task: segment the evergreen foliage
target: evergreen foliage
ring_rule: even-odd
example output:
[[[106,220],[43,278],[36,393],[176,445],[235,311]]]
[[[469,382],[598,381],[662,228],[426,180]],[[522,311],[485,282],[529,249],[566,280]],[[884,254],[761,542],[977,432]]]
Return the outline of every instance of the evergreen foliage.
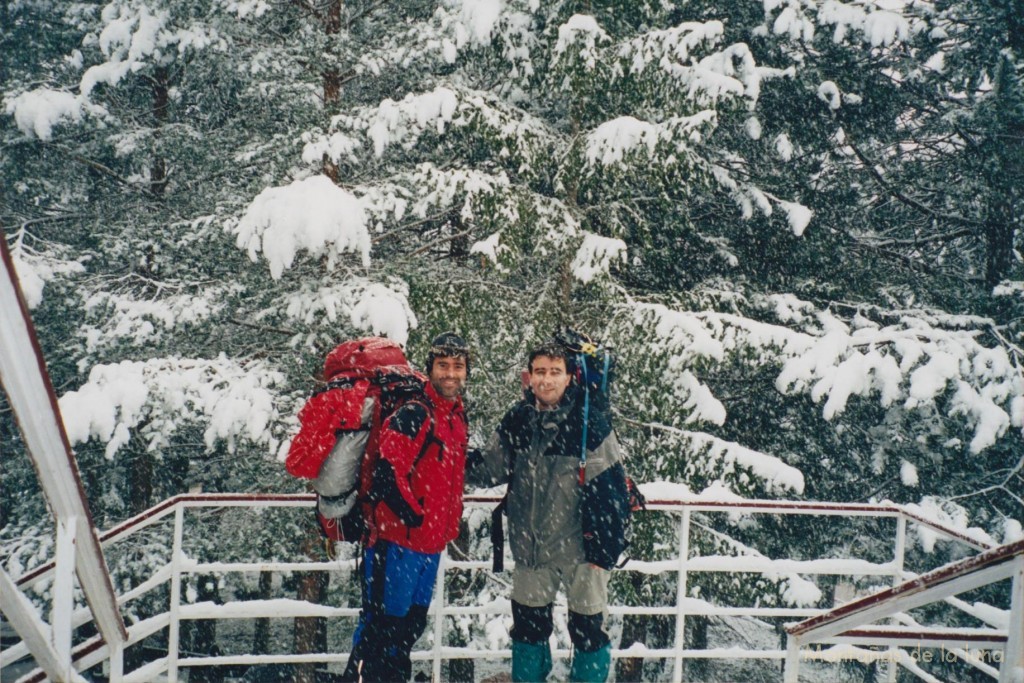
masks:
[[[610,343],[621,356],[615,407],[631,470],[641,482],[665,481],[742,496],[912,503],[938,520],[980,528],[997,542],[1016,537],[1024,511],[1024,11],[1020,0],[921,0],[904,4],[818,0],[679,2],[506,0],[267,2],[260,0],[25,0],[1,4],[0,221],[28,298],[98,525],[107,526],[198,484],[208,491],[299,491],[278,462],[327,350],[348,336],[387,333],[422,364],[430,338],[454,328],[475,348],[468,398],[474,441],[481,443],[516,396],[527,348],[568,323]],[[0,402],[2,545],[8,571],[17,574],[47,559],[52,544],[39,497],[14,495],[34,485],[10,409]],[[705,553],[803,553],[810,537],[818,556],[840,555],[857,538],[794,534],[776,527],[708,518]],[[744,587],[699,584],[700,595],[794,604],[793,575]],[[281,558],[305,552],[277,521],[236,536]],[[621,584],[626,599],[674,601],[671,586]],[[673,528],[651,522],[637,541],[641,549],[673,542]],[[232,537],[210,532],[196,554],[233,555]],[[144,575],[138,557],[118,562],[118,577]]]

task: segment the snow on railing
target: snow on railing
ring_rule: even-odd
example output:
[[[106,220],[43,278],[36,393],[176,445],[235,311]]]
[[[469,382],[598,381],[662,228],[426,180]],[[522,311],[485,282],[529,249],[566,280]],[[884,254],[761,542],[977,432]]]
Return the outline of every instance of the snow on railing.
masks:
[[[657,561],[631,560],[622,571],[651,575],[677,573],[675,605],[651,606],[610,605],[610,615],[661,615],[675,618],[675,639],[671,648],[650,648],[636,643],[613,652],[615,658],[661,659],[672,662],[673,680],[681,681],[687,660],[786,659],[787,650],[740,647],[686,648],[683,637],[688,617],[818,618],[826,610],[810,607],[722,606],[689,595],[690,575],[703,573],[785,576],[805,584],[804,575],[880,576],[897,583],[907,576],[903,566],[908,522],[984,553],[968,560],[991,555],[983,540],[907,511],[895,504],[851,504],[755,500],[707,500],[700,497],[649,500],[647,514],[664,513],[679,516],[677,558]],[[287,598],[237,601],[221,605],[209,602],[182,603],[182,585],[188,575],[265,572],[352,571],[354,561],[314,562],[199,562],[183,553],[186,511],[198,508],[309,508],[315,504],[310,494],[190,494],[173,497],[99,535],[103,549],[173,516],[173,537],[170,561],[152,576],[117,599],[120,608],[159,588],[171,587],[169,610],[130,626],[126,648],[167,629],[167,655],[122,675],[122,662],[110,662],[111,681],[146,681],[162,675],[175,682],[181,668],[306,663],[345,664],[348,653],[181,656],[180,631],[183,621],[313,617],[356,619],[356,607],[336,607]],[[698,556],[690,538],[694,513],[713,513],[885,518],[894,520],[893,559],[887,562],[831,558],[805,560],[771,559],[755,553],[742,556]],[[430,661],[434,680],[440,682],[442,661],[458,659],[509,659],[510,650],[445,646],[446,617],[490,615],[507,618],[511,608],[506,600],[483,605],[449,605],[446,584],[451,572],[489,572],[490,561],[453,559],[444,554],[431,613],[434,617],[433,648],[414,652],[413,661]],[[927,648],[938,632],[915,625],[910,616],[896,614],[908,627],[846,633],[847,643],[873,642],[889,645],[893,660],[928,681],[929,677],[898,647],[921,635],[912,644]],[[1005,646],[1005,625],[999,630],[1005,612],[987,605],[971,605],[950,596],[937,597],[994,628],[948,630],[941,637],[977,647],[997,648]],[[75,670],[83,671],[122,654],[122,647],[111,653],[100,636],[80,642],[71,654]],[[21,590],[52,578],[55,568],[51,562],[20,576],[16,583]],[[466,496],[467,513],[497,504],[496,496]],[[4,651],[5,665],[29,654],[26,644],[19,644]],[[89,622],[89,610],[80,608],[71,618],[75,628]],[[22,679],[26,683],[45,679],[42,670]],[[566,649],[555,649],[556,660],[571,656]]]
[[[821,653],[801,653],[804,645],[824,642],[839,643],[841,654],[851,655],[851,651],[841,646],[890,644],[901,641],[940,650],[973,666],[976,670],[998,679],[1000,683],[1024,683],[1024,539],[985,551],[981,554],[951,563],[882,591],[852,601],[786,628],[788,639],[784,683],[797,683],[801,658],[816,659]],[[977,629],[923,628],[904,614],[909,610],[1007,579],[1012,580],[1010,612],[1006,628]],[[913,656],[901,651],[894,660],[910,669],[926,680],[933,680],[918,665]],[[898,615],[911,624],[899,627],[884,626],[864,627],[880,619]],[[997,670],[990,662],[1001,664]]]

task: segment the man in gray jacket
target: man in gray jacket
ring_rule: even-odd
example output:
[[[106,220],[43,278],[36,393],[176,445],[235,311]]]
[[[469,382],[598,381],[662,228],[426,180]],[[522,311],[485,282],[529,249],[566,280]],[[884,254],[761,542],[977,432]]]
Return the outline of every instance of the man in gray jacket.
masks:
[[[507,507],[510,545],[515,562],[512,593],[512,677],[514,681],[544,682],[552,667],[549,639],[553,629],[552,606],[559,587],[566,591],[569,613],[568,626],[574,651],[569,680],[605,682],[610,668],[611,654],[609,638],[603,627],[610,572],[625,541],[621,538],[629,511],[628,494],[617,441],[607,414],[596,420],[588,412],[589,400],[576,376],[577,358],[554,340],[536,348],[528,355],[529,385],[524,398],[506,413],[482,454],[482,464],[469,474],[475,482],[493,485],[508,483]]]

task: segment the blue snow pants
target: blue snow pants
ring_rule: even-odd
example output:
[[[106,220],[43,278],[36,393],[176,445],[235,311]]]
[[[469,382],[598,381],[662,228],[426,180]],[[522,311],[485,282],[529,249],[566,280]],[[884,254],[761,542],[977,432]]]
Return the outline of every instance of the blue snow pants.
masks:
[[[425,554],[385,541],[378,541],[374,546],[366,549],[363,562],[362,605],[359,622],[353,638],[353,650],[342,680],[372,683],[393,683],[410,680],[411,672],[410,651],[425,629],[428,611],[439,565],[440,553]]]

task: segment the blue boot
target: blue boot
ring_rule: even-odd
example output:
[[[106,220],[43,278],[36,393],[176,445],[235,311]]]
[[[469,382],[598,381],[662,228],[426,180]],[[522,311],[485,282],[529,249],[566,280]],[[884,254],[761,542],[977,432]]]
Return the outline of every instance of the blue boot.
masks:
[[[540,683],[546,680],[552,668],[552,660],[549,643],[536,644],[512,640],[512,681],[519,683]]]
[[[573,656],[569,678],[569,681],[576,683],[604,683],[608,678],[611,660],[611,648],[609,644],[595,651],[585,652],[576,649]]]

